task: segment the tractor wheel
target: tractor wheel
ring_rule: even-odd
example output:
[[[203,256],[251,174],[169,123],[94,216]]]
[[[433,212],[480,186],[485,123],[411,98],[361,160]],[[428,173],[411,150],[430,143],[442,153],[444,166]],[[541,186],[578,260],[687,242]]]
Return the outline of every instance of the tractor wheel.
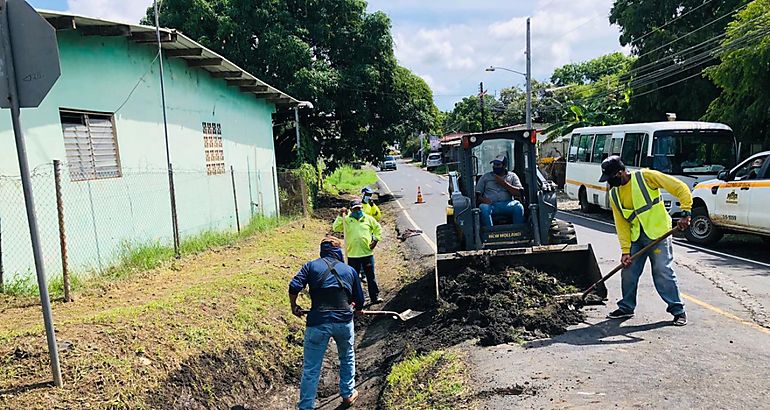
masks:
[[[551,226],[549,234],[550,244],[577,244],[577,236],[574,227],[572,223],[559,220],[554,220]]]
[[[693,209],[692,218],[689,228],[684,232],[685,236],[688,241],[699,245],[709,245],[715,243],[721,239],[723,235],[721,229],[714,224],[709,217],[707,209],[703,207]]]
[[[453,253],[460,250],[460,241],[455,226],[452,224],[443,224],[436,227],[436,231],[437,247],[438,253]]]

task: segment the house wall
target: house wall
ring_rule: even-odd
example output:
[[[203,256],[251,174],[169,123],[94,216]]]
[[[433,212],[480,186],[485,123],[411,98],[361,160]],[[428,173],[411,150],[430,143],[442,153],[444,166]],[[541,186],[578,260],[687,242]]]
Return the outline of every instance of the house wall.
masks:
[[[64,207],[70,266],[75,270],[100,270],[115,261],[127,244],[154,242],[170,243],[172,236],[165,149],[156,50],[152,45],[135,44],[123,37],[82,36],[76,31],[59,31],[58,35],[62,76],[38,109],[22,109],[22,122],[27,143],[29,161],[33,174],[34,193],[48,276],[61,271],[52,162],[55,158],[62,161]],[[183,238],[210,229],[235,229],[235,216],[230,166],[234,167],[241,225],[245,225],[254,214],[277,214],[275,166],[271,115],[275,106],[227,86],[225,80],[212,78],[206,71],[188,67],[182,59],[164,59],[169,143],[174,170],[179,226]],[[113,113],[122,172],[119,178],[74,182],[69,178],[59,113],[60,108]],[[8,111],[0,112],[0,248],[6,280],[17,274],[34,271],[13,135]],[[202,122],[221,123],[227,174],[212,176],[206,175]]]

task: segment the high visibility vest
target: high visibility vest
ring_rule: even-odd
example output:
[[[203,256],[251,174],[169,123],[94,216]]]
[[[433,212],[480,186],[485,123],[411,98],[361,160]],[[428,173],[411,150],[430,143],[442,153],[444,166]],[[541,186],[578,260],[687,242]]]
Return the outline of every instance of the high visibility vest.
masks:
[[[618,187],[615,187],[610,190],[611,199],[614,203],[616,208],[623,213],[623,217],[631,224],[631,240],[635,241],[639,239],[642,228],[647,237],[654,240],[666,234],[671,228],[671,219],[662,200],[659,189],[652,189],[648,187],[643,177],[643,171],[636,171],[631,174],[631,188],[633,209],[627,209],[623,207],[619,197]]]

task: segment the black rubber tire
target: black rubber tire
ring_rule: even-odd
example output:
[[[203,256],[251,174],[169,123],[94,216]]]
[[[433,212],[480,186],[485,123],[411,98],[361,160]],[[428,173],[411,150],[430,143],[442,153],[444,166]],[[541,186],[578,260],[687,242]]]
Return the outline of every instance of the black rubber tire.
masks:
[[[437,247],[438,253],[453,253],[460,250],[460,242],[457,231],[454,225],[446,224],[436,226],[436,231]]]
[[[712,222],[709,217],[707,209],[701,207],[693,210],[691,223],[689,228],[685,231],[684,235],[689,242],[700,245],[710,245],[719,241],[723,236],[723,231]]]
[[[581,188],[579,192],[579,199],[580,211],[584,213],[593,213],[595,209],[595,205],[588,203],[587,192],[585,188]]]
[[[555,219],[552,223],[549,233],[549,243],[553,245],[562,244],[578,244],[576,232],[572,223]]]

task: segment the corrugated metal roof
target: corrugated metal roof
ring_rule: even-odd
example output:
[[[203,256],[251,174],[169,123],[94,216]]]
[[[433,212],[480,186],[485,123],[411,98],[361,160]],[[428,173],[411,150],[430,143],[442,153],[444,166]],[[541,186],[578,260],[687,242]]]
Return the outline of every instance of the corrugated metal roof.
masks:
[[[282,107],[297,106],[300,101],[254,76],[217,53],[205,47],[191,38],[173,29],[161,28],[161,41],[164,55],[169,58],[180,58],[185,60],[189,66],[199,68],[209,72],[213,77],[225,79],[229,86],[238,87],[241,92],[254,94],[258,98],[264,98],[269,102]],[[120,36],[127,37],[132,41],[156,46],[157,42],[155,27],[90,17],[74,14],[43,10],[36,11],[58,30],[75,30],[80,31],[85,35],[108,36]]]

